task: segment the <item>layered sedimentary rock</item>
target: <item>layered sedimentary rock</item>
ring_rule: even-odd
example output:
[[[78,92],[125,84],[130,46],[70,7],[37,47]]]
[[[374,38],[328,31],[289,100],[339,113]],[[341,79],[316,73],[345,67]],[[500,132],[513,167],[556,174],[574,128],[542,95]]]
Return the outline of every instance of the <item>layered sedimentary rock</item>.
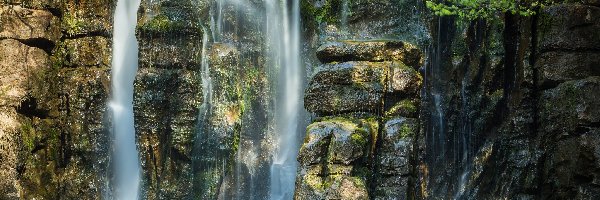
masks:
[[[4,1],[0,6],[0,54],[2,89],[1,111],[2,121],[0,128],[2,143],[2,183],[0,187],[2,199],[24,198],[29,199],[72,199],[76,198],[97,199],[110,188],[105,187],[107,179],[109,141],[109,133],[105,126],[106,106],[109,90],[108,68],[110,64],[110,38],[113,1],[62,1],[58,2],[44,1]]]
[[[199,15],[193,2],[183,0],[179,1],[142,1],[139,11],[137,30],[137,35],[139,43],[139,68],[134,85],[134,110],[137,141],[143,173],[142,192],[147,199],[174,199],[191,198],[193,174],[192,169],[192,151],[199,115],[198,108],[202,101],[202,86],[200,78],[202,43],[202,31],[199,24]]]
[[[421,63],[421,53],[411,45],[403,42],[393,41],[368,42],[354,41],[346,41],[342,43],[328,43],[318,48],[316,54],[323,63],[315,70],[305,94],[305,108],[320,117],[307,127],[306,139],[300,150],[299,157],[300,167],[298,171],[295,199],[371,199],[408,198],[409,181],[413,181],[411,175],[414,160],[413,145],[419,129],[418,120],[414,118],[418,108],[414,105],[419,99],[418,91],[422,83],[422,76],[413,68],[405,65],[403,61],[410,63]],[[412,56],[393,56],[399,52],[411,52]]]

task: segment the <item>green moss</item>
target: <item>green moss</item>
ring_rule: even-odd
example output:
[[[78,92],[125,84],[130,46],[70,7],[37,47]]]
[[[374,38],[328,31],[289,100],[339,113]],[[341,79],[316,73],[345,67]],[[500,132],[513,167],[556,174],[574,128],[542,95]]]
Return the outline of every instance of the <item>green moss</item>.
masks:
[[[323,23],[334,24],[340,21],[339,16],[341,12],[342,8],[342,0],[326,0],[321,7],[316,7],[309,1],[301,1],[301,12],[304,23],[309,22],[307,23],[313,22],[317,24]]]
[[[400,128],[400,137],[402,138],[413,137],[415,132],[414,128],[407,123],[404,123]]]
[[[406,100],[401,100],[401,101],[397,103],[384,114],[387,116],[395,116],[401,114],[408,115],[412,115],[417,113],[418,111],[418,109],[414,102],[412,100],[404,99]]]
[[[304,184],[308,186],[312,189],[316,191],[322,192],[323,191],[331,185],[329,184],[325,184],[328,182],[324,182],[322,178],[320,176],[312,174],[308,174],[304,176],[303,179]]]
[[[182,31],[186,30],[186,26],[184,22],[180,21],[174,20],[165,15],[161,14],[154,16],[151,20],[147,22],[140,27],[139,28],[142,32],[154,34],[164,34],[173,32],[178,31]]]
[[[36,133],[34,128],[30,122],[28,121],[24,122],[23,122],[20,129],[21,135],[22,144],[27,148],[27,152],[31,152],[34,149],[36,141]]]
[[[358,131],[358,132],[352,134],[351,137],[351,143],[357,146],[364,146],[366,145],[368,141],[367,140],[364,136],[363,134],[367,132]]]

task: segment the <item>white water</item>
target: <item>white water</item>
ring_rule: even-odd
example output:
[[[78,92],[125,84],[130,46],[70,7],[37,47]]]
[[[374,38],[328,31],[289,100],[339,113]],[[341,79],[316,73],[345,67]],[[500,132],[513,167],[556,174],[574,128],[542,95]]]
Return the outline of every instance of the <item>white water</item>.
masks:
[[[343,0],[342,5],[340,22],[341,30],[344,32],[348,32],[348,16],[350,11],[349,10],[349,0]]]
[[[299,113],[301,109],[302,81],[302,71],[300,61],[300,38],[299,27],[300,23],[299,6],[299,0],[288,1],[284,0],[266,0],[265,3],[267,18],[267,26],[266,37],[268,40],[270,55],[274,60],[271,67],[278,73],[277,89],[275,102],[276,114],[276,141],[277,149],[274,155],[270,174],[271,180],[270,187],[270,199],[292,199],[294,193],[296,170],[298,164],[296,158],[299,149],[298,130]]]
[[[115,190],[115,198],[121,200],[127,200],[138,199],[140,176],[140,164],[135,141],[135,135],[133,109],[133,83],[136,75],[138,64],[138,44],[135,35],[135,29],[137,22],[137,11],[141,0],[119,0],[114,15],[113,43],[112,66],[112,99],[109,104],[113,115],[113,132],[115,136],[114,149],[116,185]]]

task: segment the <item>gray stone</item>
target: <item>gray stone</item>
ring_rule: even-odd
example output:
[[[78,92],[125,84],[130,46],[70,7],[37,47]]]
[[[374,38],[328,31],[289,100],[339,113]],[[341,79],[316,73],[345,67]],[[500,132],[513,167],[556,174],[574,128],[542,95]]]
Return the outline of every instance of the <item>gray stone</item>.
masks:
[[[600,19],[600,7],[575,4],[562,4],[551,6],[543,10],[539,18],[538,29],[540,31],[539,40],[539,47],[542,52],[554,50],[600,50]]]
[[[410,156],[413,149],[414,137],[418,132],[418,119],[400,117],[398,118],[394,118],[385,122],[384,129],[380,142],[381,146],[379,150],[379,155],[377,159],[378,169],[378,173],[385,175],[405,176],[409,174],[410,168]]]
[[[548,52],[541,55],[536,63],[536,67],[539,68],[540,75],[540,79],[539,83],[542,85],[551,85],[573,80],[582,79],[591,76],[596,76],[600,75],[600,53],[586,52]]]
[[[541,108],[541,126],[548,136],[561,137],[567,135],[577,134],[583,128],[591,126],[598,126],[594,124],[600,123],[600,102],[597,100],[600,99],[600,76],[594,76],[585,79],[565,82],[553,89],[547,90],[542,94],[540,102]]]
[[[422,76],[415,70],[407,66],[402,63],[394,63],[390,68],[390,76],[388,77],[389,83],[388,87],[387,92],[392,93],[399,93],[404,96],[417,96],[418,92],[420,91],[423,80]]]

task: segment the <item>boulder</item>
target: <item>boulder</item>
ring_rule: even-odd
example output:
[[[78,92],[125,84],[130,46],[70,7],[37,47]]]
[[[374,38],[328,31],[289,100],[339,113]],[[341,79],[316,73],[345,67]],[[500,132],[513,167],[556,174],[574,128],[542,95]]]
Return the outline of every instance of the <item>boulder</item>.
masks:
[[[328,42],[320,46],[317,50],[316,54],[318,59],[323,63],[355,61],[370,61],[374,62],[391,61],[400,61],[408,65],[417,69],[422,65],[423,59],[422,52],[414,45],[400,41],[338,41],[336,42]]]
[[[413,118],[397,117],[389,120],[385,123],[381,138],[379,151],[379,156],[377,157],[378,173],[384,175],[405,176],[409,174],[410,168],[410,156],[413,149],[414,137],[418,132],[418,120]]]
[[[353,61],[349,62],[324,64],[317,68],[305,93],[305,106],[310,112],[325,113],[338,113],[364,111],[379,112],[382,104],[383,98],[385,93],[389,93],[391,101],[386,103],[394,103],[400,99],[416,96],[421,88],[422,82],[422,76],[415,70],[405,65],[401,62],[376,62]]]
[[[298,155],[300,163],[305,165],[322,163],[324,161],[332,163],[348,165],[357,159],[364,158],[370,153],[369,145],[372,144],[372,138],[377,132],[377,125],[375,121],[362,119],[348,119],[340,117],[329,118],[322,121],[316,122],[308,126],[305,141],[301,148]]]
[[[363,111],[378,112],[382,104],[383,90],[383,86],[378,83],[360,83],[362,84],[344,85],[310,85],[305,94],[304,100],[306,109],[312,112],[321,113],[339,113]]]
[[[367,159],[372,157],[375,140],[378,130],[378,125],[376,119],[358,119],[350,118],[337,117],[333,118],[324,118],[308,126],[307,133],[304,143],[301,148],[298,156],[298,160],[300,164],[297,177],[295,195],[294,199],[368,199],[367,186],[366,180],[370,175],[370,171],[366,167]]]
[[[421,88],[423,80],[422,76],[414,69],[407,66],[400,62],[401,63],[395,63],[392,65],[390,65],[390,74],[388,78],[389,82],[387,89],[387,93],[398,93],[403,96],[417,96]]]

